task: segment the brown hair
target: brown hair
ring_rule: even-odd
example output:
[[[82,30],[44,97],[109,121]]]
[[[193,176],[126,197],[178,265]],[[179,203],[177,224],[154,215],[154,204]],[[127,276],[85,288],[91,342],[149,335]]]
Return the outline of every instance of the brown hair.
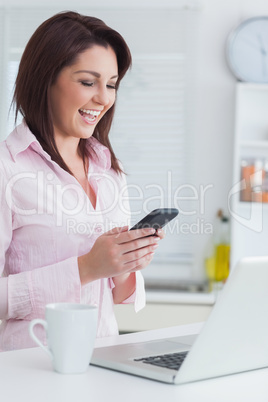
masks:
[[[51,157],[56,162],[64,169],[72,174],[59,153],[54,138],[54,133],[49,94],[50,87],[56,80],[58,75],[63,68],[74,63],[78,55],[94,45],[111,46],[117,56],[118,70],[118,80],[115,88],[118,89],[121,80],[131,64],[131,54],[126,42],[118,32],[109,27],[100,19],[93,17],[81,15],[75,12],[68,11],[57,14],[42,23],[33,34],[26,47],[22,56],[16,81],[13,101],[15,105],[16,119],[20,111],[29,128],[45,150]],[[110,150],[112,168],[118,173],[122,171],[113,150],[108,137],[112,122],[115,108],[115,103],[105,114],[95,128],[93,135],[97,139]],[[85,164],[88,153],[86,146],[86,139],[80,139],[79,150]]]

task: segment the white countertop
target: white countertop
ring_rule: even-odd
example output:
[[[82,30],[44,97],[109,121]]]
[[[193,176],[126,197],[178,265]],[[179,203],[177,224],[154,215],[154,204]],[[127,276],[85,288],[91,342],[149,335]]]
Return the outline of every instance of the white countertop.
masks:
[[[33,348],[9,352],[0,352],[0,397],[1,401],[11,402],[15,401],[22,402],[100,402],[144,402],[150,400],[161,402],[165,400],[169,402],[253,402],[268,402],[268,369],[259,370],[183,385],[170,385],[92,366],[89,367],[86,373],[77,375],[64,375],[54,372],[49,357],[39,348]],[[201,330],[202,324],[189,325],[125,335],[97,340],[96,346],[102,346],[113,344],[143,341],[147,339],[157,339],[163,336],[185,335],[197,333]]]

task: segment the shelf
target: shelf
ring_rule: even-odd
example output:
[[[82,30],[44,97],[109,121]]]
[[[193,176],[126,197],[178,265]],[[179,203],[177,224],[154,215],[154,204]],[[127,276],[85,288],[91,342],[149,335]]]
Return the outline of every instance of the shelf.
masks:
[[[243,209],[248,210],[246,209],[253,208],[257,210],[257,209],[268,208],[268,202],[252,202],[242,201],[238,200],[236,205],[237,205]]]
[[[253,196],[257,200],[262,198],[266,201],[267,191],[267,167],[266,163],[268,160],[268,84],[243,83],[239,83],[236,88],[235,123],[234,157],[233,186],[231,195],[232,199],[231,208],[231,225],[232,229],[231,242],[231,261],[230,268],[233,269],[236,264],[241,258],[251,255],[260,255],[267,254],[266,240],[268,235],[268,227],[266,224],[268,217],[268,203],[254,201],[250,202],[246,201],[241,201],[240,198],[249,199]],[[253,187],[260,187],[263,186],[264,194],[252,193]],[[243,179],[246,184],[246,188],[242,187],[242,195],[240,191]],[[243,162],[247,162],[247,167]],[[264,174],[260,173],[263,169]]]
[[[159,304],[159,303],[166,304],[179,304],[200,305],[214,305],[217,295],[215,292],[206,293],[204,292],[178,292],[158,291],[146,290],[146,299],[148,303]]]
[[[245,90],[246,89],[257,91],[264,90],[264,91],[268,91],[268,84],[257,83],[243,82],[239,82],[237,85],[239,89]]]
[[[259,148],[264,149],[262,148],[268,149],[268,140],[244,140],[240,142],[240,146],[242,147],[255,148]]]

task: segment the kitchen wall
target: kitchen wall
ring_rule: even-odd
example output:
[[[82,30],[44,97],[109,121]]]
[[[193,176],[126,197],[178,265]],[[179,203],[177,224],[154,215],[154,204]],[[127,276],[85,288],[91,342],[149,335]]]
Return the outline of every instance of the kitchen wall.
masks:
[[[204,210],[196,211],[200,224],[204,226],[208,223],[213,223],[217,211],[220,207],[227,212],[227,198],[232,182],[233,148],[234,104],[235,79],[229,71],[225,58],[225,47],[227,36],[234,27],[243,20],[252,16],[268,14],[268,5],[267,0],[202,0],[189,2],[193,4],[200,4],[201,8],[200,31],[198,51],[196,85],[196,94],[197,98],[196,111],[193,117],[195,126],[195,140],[193,144],[195,159],[195,185],[211,185],[210,189],[206,192]],[[97,4],[92,2],[92,6],[97,7],[163,7],[163,0],[112,0],[98,0]],[[208,235],[202,233],[202,226],[196,235],[195,250],[196,258],[194,276],[198,278],[204,275],[203,267],[204,251],[208,242]],[[56,4],[54,0],[39,1],[29,0],[0,0],[0,5],[39,6],[47,6]],[[62,10],[78,8],[80,5],[89,7],[91,0],[80,1],[57,0],[57,7],[61,6]],[[178,5],[179,0],[164,0],[165,8]]]
[[[235,99],[235,88],[236,80],[231,73],[226,63],[225,52],[226,40],[231,30],[244,20],[253,16],[262,15],[268,15],[268,4],[266,0],[228,0],[224,1],[218,0],[202,0],[203,8],[201,22],[198,67],[197,88],[196,135],[195,141],[196,159],[196,183],[212,184],[213,188],[207,192],[203,219],[207,222],[213,222],[218,209],[222,207],[227,213],[227,199],[232,183],[234,124],[235,113],[234,109]],[[196,263],[197,275],[201,274],[200,269],[204,256],[208,239],[201,234],[196,237]]]

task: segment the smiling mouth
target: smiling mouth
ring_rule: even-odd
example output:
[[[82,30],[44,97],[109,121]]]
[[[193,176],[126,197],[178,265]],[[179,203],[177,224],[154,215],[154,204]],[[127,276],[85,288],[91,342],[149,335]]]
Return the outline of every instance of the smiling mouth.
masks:
[[[80,114],[86,122],[90,123],[94,123],[97,121],[99,114],[100,116],[101,111],[92,110],[88,109],[79,109],[79,112]]]

